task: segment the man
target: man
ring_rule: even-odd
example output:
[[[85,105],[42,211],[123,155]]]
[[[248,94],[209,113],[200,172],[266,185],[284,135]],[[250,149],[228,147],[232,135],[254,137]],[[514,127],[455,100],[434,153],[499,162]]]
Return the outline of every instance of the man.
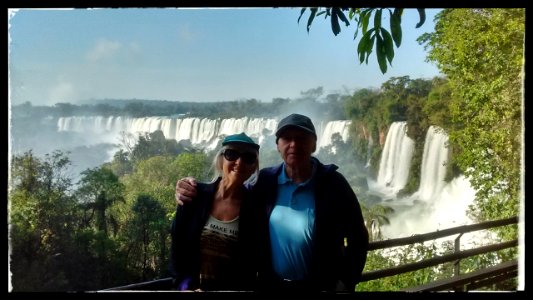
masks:
[[[314,125],[308,117],[300,114],[292,114],[279,121],[276,132],[276,145],[284,161],[280,165],[261,169],[257,182],[252,188],[257,204],[258,272],[259,290],[268,291],[354,291],[365,265],[369,240],[359,203],[355,194],[343,175],[339,173],[336,165],[325,165],[311,155],[316,151],[317,137]],[[176,202],[181,205],[195,195],[194,180],[178,180],[176,188]]]

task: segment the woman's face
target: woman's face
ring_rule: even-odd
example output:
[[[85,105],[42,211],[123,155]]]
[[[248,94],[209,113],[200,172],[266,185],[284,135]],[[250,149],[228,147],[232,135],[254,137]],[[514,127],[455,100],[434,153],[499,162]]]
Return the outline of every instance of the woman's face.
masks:
[[[223,173],[223,177],[230,179],[239,183],[243,183],[255,172],[258,161],[257,152],[256,150],[250,147],[237,144],[229,144],[222,154],[223,158],[222,169]]]

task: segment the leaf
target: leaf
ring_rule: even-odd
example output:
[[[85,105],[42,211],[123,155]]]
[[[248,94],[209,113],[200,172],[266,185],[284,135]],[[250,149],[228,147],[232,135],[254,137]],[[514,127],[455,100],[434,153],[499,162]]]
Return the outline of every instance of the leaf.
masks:
[[[308,20],[307,26],[307,30],[309,33],[310,27],[311,25],[317,12],[317,8],[311,8],[310,11],[311,9],[311,14]]]
[[[383,37],[384,45],[383,43],[385,53],[388,60],[391,64],[394,57],[394,47],[392,38],[390,34],[386,29],[382,28],[381,29],[381,34]]]
[[[299,15],[297,23],[299,23],[300,20],[306,9],[305,7],[303,8],[302,8],[300,12],[300,17]]]
[[[363,17],[362,15],[359,15],[359,19],[357,20],[357,24],[356,29],[354,33],[354,40],[356,39],[359,31],[359,28],[362,27],[362,23]],[[363,36],[366,33],[363,29]]]
[[[385,74],[387,70],[387,64],[386,60],[385,53],[383,50],[384,43],[383,40],[380,35],[375,35],[377,36],[376,45],[376,54],[379,66],[382,73]]]
[[[353,18],[355,14],[355,10],[352,8],[350,8],[349,13],[349,18],[350,20],[353,19]]]
[[[378,9],[375,14],[374,19],[374,27],[376,30],[380,30],[378,29],[381,28],[382,10],[383,9]]]
[[[398,15],[401,19],[402,13],[403,15],[403,11],[404,9],[402,8],[396,8],[395,7],[394,12],[393,14]]]
[[[372,34],[374,31],[372,28],[371,30],[364,34],[360,41],[358,45],[357,51],[359,55],[360,63],[361,63],[366,59],[368,62],[368,57],[370,54],[372,50],[373,44],[373,39],[371,38]]]
[[[349,26],[350,24],[348,20],[342,11],[339,9],[337,13],[338,17],[344,22],[346,26]]]
[[[401,19],[401,10],[399,9],[395,9],[393,14],[391,15],[390,24],[391,31],[392,37],[396,46],[396,47],[400,47],[402,38]]]
[[[416,28],[418,28],[422,26],[425,22],[426,17],[425,13],[425,9],[421,8],[419,8],[417,9],[419,13],[420,19],[419,23],[416,24]]]
[[[371,10],[365,10],[365,11],[361,13],[362,27],[362,31],[364,35],[367,32],[369,20],[371,16]]]
[[[368,47],[367,45],[370,41],[370,32],[365,33],[358,44],[358,46],[357,51],[359,55],[360,63],[361,63],[364,61],[366,50]]]
[[[359,58],[360,64],[363,63],[364,59],[365,61],[365,53],[364,51],[362,52],[358,52],[359,54]]]
[[[370,40],[369,47],[366,58],[366,64],[368,64],[368,60],[370,56],[370,55],[372,52],[373,47],[376,36],[376,34],[374,34],[371,38]],[[371,32],[370,30],[369,32]]]
[[[367,33],[369,37],[369,43],[366,44],[366,47],[368,47],[364,50],[370,54],[372,52],[373,48],[373,46],[375,38],[375,30],[376,29],[372,28]]]
[[[338,8],[334,8],[332,9],[331,22],[331,27],[333,32],[335,36],[341,31],[339,23],[337,14]]]

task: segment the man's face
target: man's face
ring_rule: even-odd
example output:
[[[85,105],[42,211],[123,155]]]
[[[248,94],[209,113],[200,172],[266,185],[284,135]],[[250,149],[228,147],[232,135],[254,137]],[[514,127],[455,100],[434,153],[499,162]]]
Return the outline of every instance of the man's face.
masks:
[[[286,164],[290,166],[296,166],[300,164],[308,164],[312,153],[316,150],[316,140],[314,136],[306,131],[295,127],[289,127],[281,132],[277,145],[278,150]]]

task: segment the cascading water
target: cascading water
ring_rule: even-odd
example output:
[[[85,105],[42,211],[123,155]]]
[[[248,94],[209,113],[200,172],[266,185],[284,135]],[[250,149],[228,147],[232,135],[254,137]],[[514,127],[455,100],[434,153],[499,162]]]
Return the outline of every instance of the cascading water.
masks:
[[[188,140],[194,146],[211,151],[218,143],[222,136],[242,132],[246,133],[257,140],[259,144],[263,145],[266,139],[274,134],[278,121],[277,119],[261,118],[235,118],[219,119],[197,118],[148,117],[141,118],[109,117],[62,117],[58,119],[57,124],[58,132],[75,132],[87,134],[96,134],[90,138],[93,143],[116,143],[121,131],[135,135],[161,130],[167,139],[174,139],[178,141]],[[345,142],[348,138],[349,120],[336,120],[334,121],[319,121],[315,122],[318,137],[317,150],[331,143],[332,134],[339,133]]]
[[[433,198],[441,192],[445,184],[446,164],[448,160],[448,150],[447,146],[448,140],[448,136],[441,130],[438,127],[432,126],[427,131],[422,162],[420,184],[419,189],[415,195],[420,200],[427,201]]]
[[[447,134],[441,129],[432,125],[428,130],[425,141],[422,161],[420,186],[416,192],[409,196],[398,198],[396,194],[407,182],[414,144],[406,135],[406,122],[393,122],[390,127],[382,154],[377,181],[373,182],[369,180],[369,187],[373,193],[381,196],[384,201],[382,205],[392,206],[396,211],[390,218],[391,225],[382,227],[382,235],[387,238],[394,238],[408,236],[473,223],[466,215],[467,207],[474,201],[475,193],[467,178],[460,176],[447,183],[445,179],[446,167],[448,161]]]
[[[407,122],[393,122],[390,127],[386,138],[376,182],[369,180],[369,187],[379,195],[385,198],[394,197],[405,185],[408,179],[411,159],[412,159],[414,143],[413,140],[406,135]]]
[[[318,129],[317,135],[319,138],[317,142],[317,152],[323,147],[331,144],[333,134],[338,133],[340,134],[343,141],[347,141],[349,136],[349,131],[350,121],[340,120],[333,121],[327,122],[325,126],[322,126],[324,122],[319,122],[320,126]],[[334,154],[336,149],[333,149]]]

